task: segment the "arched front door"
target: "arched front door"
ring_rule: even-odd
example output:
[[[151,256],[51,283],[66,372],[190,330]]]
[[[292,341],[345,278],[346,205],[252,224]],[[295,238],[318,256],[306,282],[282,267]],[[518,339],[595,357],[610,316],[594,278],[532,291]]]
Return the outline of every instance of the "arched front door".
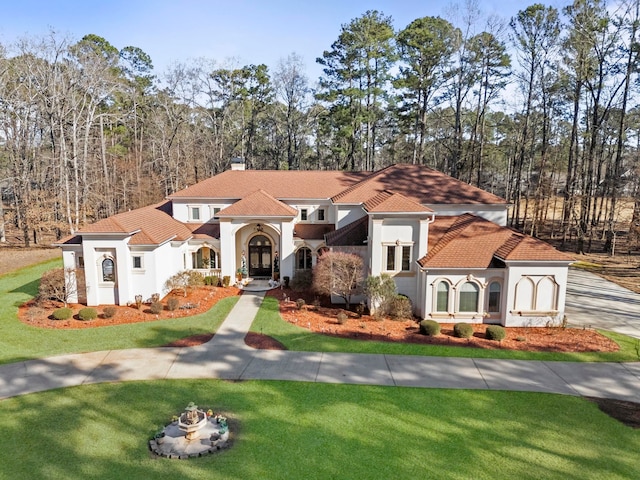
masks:
[[[250,240],[249,245],[249,277],[271,277],[272,273],[272,247],[270,239],[263,235],[257,235]]]

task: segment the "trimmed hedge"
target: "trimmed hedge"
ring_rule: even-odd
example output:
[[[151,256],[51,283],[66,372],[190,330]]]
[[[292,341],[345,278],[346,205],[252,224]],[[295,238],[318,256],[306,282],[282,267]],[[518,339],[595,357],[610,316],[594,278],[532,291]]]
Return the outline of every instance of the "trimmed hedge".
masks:
[[[455,324],[453,330],[455,337],[468,339],[472,337],[474,333],[474,330],[471,324],[462,322]]]
[[[81,320],[86,321],[96,319],[98,314],[96,309],[88,307],[85,307],[80,310],[78,314],[78,318]]]
[[[502,326],[496,325],[491,325],[486,328],[485,337],[490,340],[494,340],[499,341],[503,340],[506,336],[506,330]]]
[[[428,320],[422,320],[419,325],[420,325],[420,333],[424,335],[431,336],[435,336],[439,334],[441,329],[441,325],[436,321],[427,319]]]
[[[70,308],[64,307],[65,308],[60,308],[55,310],[52,315],[56,320],[66,320],[72,317],[73,312]]]

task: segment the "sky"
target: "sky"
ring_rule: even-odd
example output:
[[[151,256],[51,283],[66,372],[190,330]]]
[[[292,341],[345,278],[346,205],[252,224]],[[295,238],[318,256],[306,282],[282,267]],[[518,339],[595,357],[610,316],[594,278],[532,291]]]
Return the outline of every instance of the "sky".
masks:
[[[341,26],[360,16],[368,10],[377,10],[392,17],[395,29],[400,30],[417,18],[425,16],[440,16],[448,18],[447,11],[453,2],[449,0],[321,0],[312,2],[305,0],[224,0],[102,0],[0,0],[2,15],[0,22],[0,44],[9,45],[20,37],[45,35],[52,29],[77,40],[90,33],[102,36],[119,50],[128,45],[138,47],[151,56],[154,64],[154,73],[159,76],[173,63],[201,57],[215,60],[221,66],[237,66],[265,63],[273,71],[279,60],[294,52],[302,57],[310,83],[315,83],[321,74],[321,66],[314,61],[338,38]],[[537,0],[479,0],[479,5],[484,14],[501,16],[507,22],[511,17]],[[560,9],[570,1],[548,0],[541,2]]]

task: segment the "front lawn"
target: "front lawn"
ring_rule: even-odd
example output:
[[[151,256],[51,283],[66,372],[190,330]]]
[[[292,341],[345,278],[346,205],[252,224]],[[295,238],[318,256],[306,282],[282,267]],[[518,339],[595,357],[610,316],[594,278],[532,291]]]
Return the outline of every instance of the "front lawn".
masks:
[[[28,395],[0,401],[0,448],[0,478],[96,479],[205,478],[228,479],[428,479],[618,479],[639,478],[640,431],[625,426],[600,412],[595,404],[581,398],[539,393],[445,390],[284,382],[228,382],[212,380],[175,380],[82,386]],[[181,411],[191,401],[229,415],[235,440],[231,449],[209,457],[181,461],[151,457],[147,449],[147,439],[175,413]]]
[[[63,330],[36,328],[26,325],[18,320],[17,315],[18,306],[37,295],[40,275],[45,271],[60,266],[60,260],[53,260],[45,263],[34,265],[0,277],[0,297],[4,300],[0,305],[0,363],[7,363],[59,354],[105,350],[161,346],[188,336],[215,332],[240,297],[231,297],[222,300],[206,313],[190,317],[113,326],[72,330]]]
[[[640,360],[637,348],[640,344],[640,340],[612,332],[600,332],[618,343],[620,350],[616,352],[592,352],[578,353],[536,352],[495,349],[487,349],[440,345],[426,345],[349,339],[314,333],[284,321],[280,314],[277,298],[266,296],[250,331],[273,337],[290,350],[359,353],[370,353],[478,358],[490,358],[551,361],[600,361],[615,362]]]

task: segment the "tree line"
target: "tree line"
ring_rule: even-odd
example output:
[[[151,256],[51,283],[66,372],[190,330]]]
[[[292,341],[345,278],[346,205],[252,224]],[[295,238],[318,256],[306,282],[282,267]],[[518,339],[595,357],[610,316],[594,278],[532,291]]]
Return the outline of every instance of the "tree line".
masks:
[[[60,238],[88,222],[157,201],[176,191],[228,168],[231,157],[245,157],[248,168],[375,170],[393,163],[424,164],[504,197],[513,204],[508,223],[535,236],[552,223],[551,234],[563,243],[573,242],[579,251],[589,250],[595,239],[611,250],[616,233],[625,233],[636,246],[640,235],[639,108],[639,2],[624,0],[612,6],[600,0],[576,0],[562,9],[535,3],[508,19],[483,17],[474,0],[469,0],[449,18],[422,17],[397,30],[390,16],[371,10],[341,26],[338,38],[316,59],[324,71],[316,84],[307,78],[302,57],[292,52],[270,70],[265,64],[239,66],[202,57],[176,63],[157,76],[150,56],[134,45],[118,49],[101,36],[90,34],[77,41],[53,32],[41,37],[30,36],[0,48],[0,185],[4,205],[9,207],[0,218],[20,229],[25,246],[46,234]],[[619,219],[622,202],[634,200],[633,219]]]

